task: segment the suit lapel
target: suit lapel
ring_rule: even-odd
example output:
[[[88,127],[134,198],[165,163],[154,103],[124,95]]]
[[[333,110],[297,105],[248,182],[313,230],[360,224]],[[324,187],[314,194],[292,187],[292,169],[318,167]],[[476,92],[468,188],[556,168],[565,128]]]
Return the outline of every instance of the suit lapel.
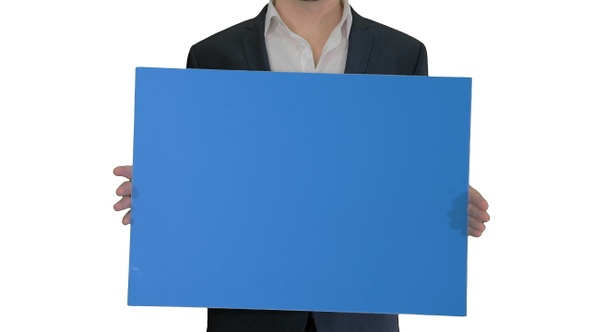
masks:
[[[349,42],[347,59],[345,69],[345,73],[352,73],[356,74],[361,73],[366,73],[366,70],[369,59],[369,57],[373,43],[373,34],[368,30],[369,26],[364,18],[359,15],[353,10],[351,9],[353,20],[349,37]]]
[[[265,6],[259,15],[250,21],[250,24],[246,27],[246,31],[243,35],[243,45],[246,59],[248,66],[248,70],[259,71],[270,71],[270,67],[266,48],[264,32],[267,6]]]

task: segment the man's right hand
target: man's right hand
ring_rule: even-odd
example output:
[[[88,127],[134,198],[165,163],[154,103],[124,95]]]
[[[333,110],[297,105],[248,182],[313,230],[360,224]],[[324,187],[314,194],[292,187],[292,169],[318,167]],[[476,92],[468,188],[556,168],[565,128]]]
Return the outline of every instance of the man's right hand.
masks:
[[[114,210],[119,211],[131,208],[132,178],[132,166],[128,165],[126,166],[119,166],[114,169],[113,172],[116,176],[123,176],[129,180],[124,182],[117,188],[116,193],[117,195],[122,197],[114,206]],[[122,224],[126,225],[130,224],[131,220],[131,211],[129,210],[124,216],[122,220]]]

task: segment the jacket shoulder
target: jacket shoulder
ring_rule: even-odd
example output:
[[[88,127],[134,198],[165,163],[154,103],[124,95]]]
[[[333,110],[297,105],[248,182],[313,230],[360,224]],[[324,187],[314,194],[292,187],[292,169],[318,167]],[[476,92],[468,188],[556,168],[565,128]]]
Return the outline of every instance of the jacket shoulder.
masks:
[[[187,63],[188,68],[224,69],[245,70],[249,69],[245,53],[245,35],[250,39],[247,40],[256,44],[255,48],[264,50],[264,38],[263,34],[264,24],[264,19],[266,11],[266,6],[261,13],[256,17],[242,22],[216,33],[191,46],[189,53]]]
[[[387,43],[397,43],[401,44],[416,47],[420,47],[425,45],[419,40],[410,35],[398,30],[378,22],[359,16],[359,18],[365,26],[367,26],[370,31],[372,31],[377,41]]]
[[[358,24],[357,29],[368,32],[372,35],[372,43],[369,66],[366,70],[370,73],[396,74],[399,75],[427,75],[428,70],[427,61],[427,54],[425,45],[419,40],[403,32],[378,22],[363,17],[355,13],[353,21],[353,25]]]

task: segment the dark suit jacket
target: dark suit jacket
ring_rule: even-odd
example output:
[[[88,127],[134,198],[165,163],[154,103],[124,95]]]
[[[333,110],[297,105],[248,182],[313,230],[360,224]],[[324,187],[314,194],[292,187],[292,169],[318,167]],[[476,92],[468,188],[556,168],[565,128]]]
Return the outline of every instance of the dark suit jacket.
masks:
[[[349,38],[349,46],[345,73],[358,74],[414,75],[428,75],[428,70],[426,49],[421,42],[401,32],[362,17],[352,10],[353,20]],[[192,68],[269,71],[270,69],[265,43],[264,30],[266,6],[259,15],[253,19],[243,22],[218,33],[192,46],[188,56],[187,67]]]
[[[362,17],[352,10],[353,20],[349,38],[349,45],[345,73],[364,74],[413,75],[428,75],[426,48],[421,42],[401,32]],[[222,31],[192,46],[188,55],[187,68],[266,71],[270,70],[264,35],[266,6],[258,16]],[[308,312],[247,310],[208,309],[208,331],[303,331],[307,322]],[[316,314],[316,325],[330,331],[398,331],[397,315],[328,314],[330,313]]]

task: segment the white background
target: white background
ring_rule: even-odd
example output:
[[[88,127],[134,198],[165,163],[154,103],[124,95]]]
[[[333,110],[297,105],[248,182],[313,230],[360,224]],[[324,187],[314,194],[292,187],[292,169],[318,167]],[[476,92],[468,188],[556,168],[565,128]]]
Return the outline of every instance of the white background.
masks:
[[[189,47],[194,43],[230,25],[257,15],[266,0],[186,1],[3,1],[0,7],[0,331],[58,330],[63,331],[137,330],[142,331],[205,331],[206,309],[126,307],[129,228],[120,224],[121,213],[113,212],[114,190],[121,181],[112,175],[113,166],[132,163],[134,72],[136,66],[183,68]],[[589,155],[590,131],[588,17],[582,1],[504,0],[490,2],[417,0],[413,1],[357,0],[350,2],[360,14],[403,31],[423,41],[428,49],[431,76],[473,76],[471,183],[490,201],[492,219],[482,239],[469,239],[468,317],[400,316],[402,331],[590,331],[589,241],[590,197]],[[182,181],[171,174],[170,181]]]

